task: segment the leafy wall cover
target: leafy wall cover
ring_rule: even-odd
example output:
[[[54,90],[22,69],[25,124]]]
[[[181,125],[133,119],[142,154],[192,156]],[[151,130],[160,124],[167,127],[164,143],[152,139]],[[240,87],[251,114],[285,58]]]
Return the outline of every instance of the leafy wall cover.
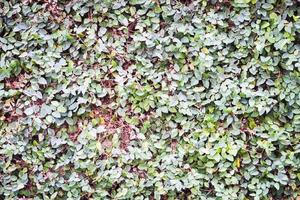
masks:
[[[139,199],[220,199],[279,199],[298,199],[300,188],[300,2],[296,0],[74,0],[0,0],[0,199]]]

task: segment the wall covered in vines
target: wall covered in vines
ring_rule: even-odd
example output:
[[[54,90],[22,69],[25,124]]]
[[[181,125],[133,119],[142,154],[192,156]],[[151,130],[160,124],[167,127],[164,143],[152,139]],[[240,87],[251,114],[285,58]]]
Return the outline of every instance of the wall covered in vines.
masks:
[[[296,199],[300,191],[300,3],[296,0],[96,0],[0,0],[0,199],[143,199],[238,199],[245,200],[256,199]]]

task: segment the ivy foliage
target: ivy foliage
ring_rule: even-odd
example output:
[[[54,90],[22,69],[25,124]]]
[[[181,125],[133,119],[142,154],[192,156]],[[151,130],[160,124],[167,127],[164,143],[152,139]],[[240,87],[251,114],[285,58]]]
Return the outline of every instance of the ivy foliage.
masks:
[[[300,189],[300,3],[295,0],[115,0],[0,0],[0,185],[1,199],[148,199],[297,199]]]

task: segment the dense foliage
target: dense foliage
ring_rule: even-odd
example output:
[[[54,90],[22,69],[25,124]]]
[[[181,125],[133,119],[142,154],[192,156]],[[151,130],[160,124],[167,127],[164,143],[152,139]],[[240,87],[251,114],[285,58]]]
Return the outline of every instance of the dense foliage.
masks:
[[[0,199],[186,199],[296,199],[300,190],[300,5],[296,0],[210,0],[24,0],[0,0]]]

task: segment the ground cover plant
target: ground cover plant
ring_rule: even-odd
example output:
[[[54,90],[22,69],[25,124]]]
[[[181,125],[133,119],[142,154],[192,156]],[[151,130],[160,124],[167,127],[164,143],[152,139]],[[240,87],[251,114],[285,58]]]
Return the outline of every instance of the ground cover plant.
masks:
[[[300,188],[300,3],[296,0],[111,0],[0,0],[0,199],[204,199],[298,199]]]

